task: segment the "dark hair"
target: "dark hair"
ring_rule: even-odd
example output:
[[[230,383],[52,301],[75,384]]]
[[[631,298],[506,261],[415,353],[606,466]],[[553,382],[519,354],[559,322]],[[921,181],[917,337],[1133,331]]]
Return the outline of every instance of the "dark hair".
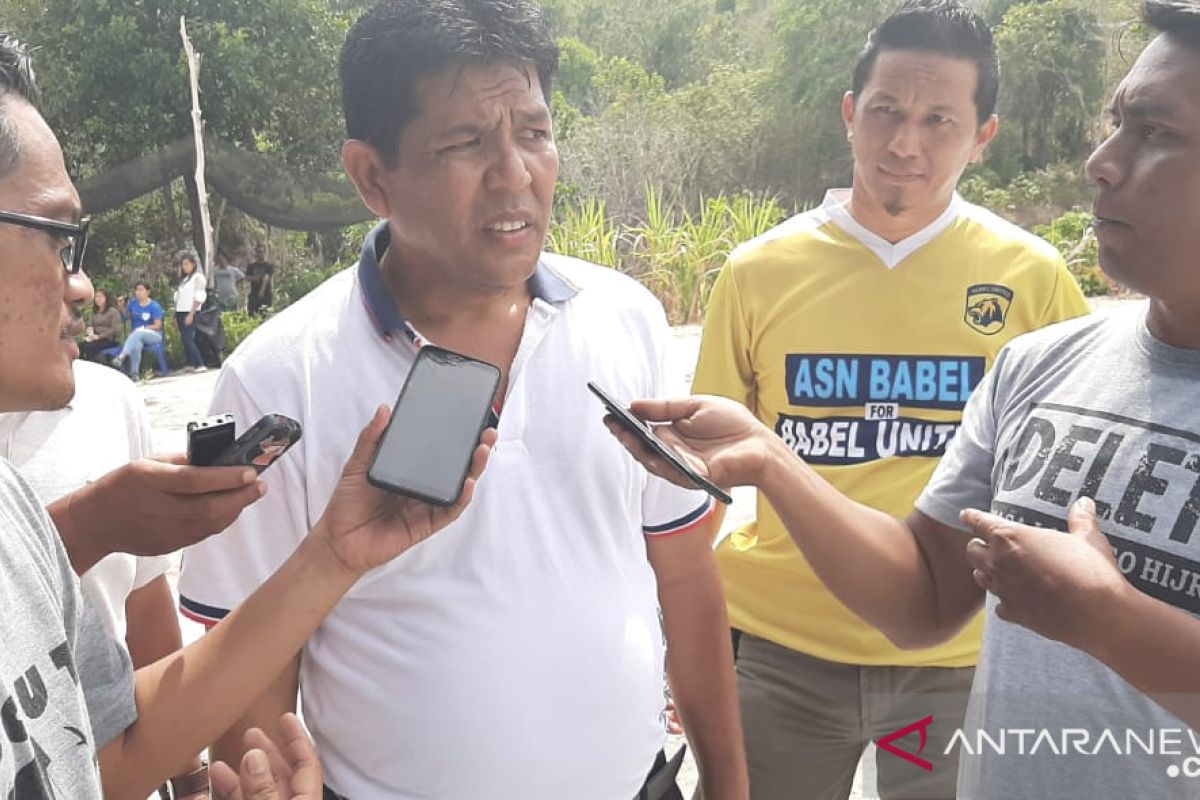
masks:
[[[177,258],[180,276],[181,281],[185,280],[198,272],[201,272],[199,257],[194,252],[186,251],[180,253]],[[183,265],[186,261],[190,261],[193,265],[192,273],[185,273],[183,269]]]
[[[15,126],[4,112],[4,104],[14,95],[34,105],[38,102],[37,88],[28,50],[12,32],[0,30],[0,177],[14,168],[20,156],[20,136]]]
[[[100,309],[98,305],[98,299],[102,294],[106,299],[104,310],[108,311],[115,307],[113,301],[110,291],[102,287],[96,287],[94,291],[93,304],[92,309],[94,313],[99,313]]]
[[[139,287],[145,288],[149,292],[151,291],[151,287],[147,282],[143,281],[139,281],[134,284],[135,291]]]
[[[1144,0],[1142,10],[1142,18],[1147,25],[1158,32],[1172,37],[1192,48],[1200,49],[1200,0]]]
[[[974,99],[979,123],[985,123],[994,113],[999,89],[999,66],[992,34],[980,16],[957,0],[906,0],[896,11],[871,31],[853,74],[853,93],[857,99],[870,78],[879,53],[885,50],[915,51],[926,52],[972,61],[977,65],[978,80]]]
[[[362,16],[352,28],[341,53],[340,66],[343,105],[348,137],[368,142],[391,166],[403,129],[419,115],[416,87],[419,80],[456,65],[506,63],[536,68],[544,96],[549,103],[553,76],[558,66],[559,48],[549,33],[543,12],[533,0],[382,0]]]

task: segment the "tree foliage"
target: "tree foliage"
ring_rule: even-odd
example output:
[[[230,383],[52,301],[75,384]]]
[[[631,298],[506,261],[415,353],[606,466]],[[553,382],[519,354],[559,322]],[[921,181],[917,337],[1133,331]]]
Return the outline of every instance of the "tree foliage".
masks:
[[[67,133],[63,144],[77,174],[124,161],[191,134],[190,94],[179,32],[180,18],[187,17],[189,34],[202,58],[200,81],[206,130],[250,150],[276,152],[295,164],[331,166],[339,137],[336,56],[347,25],[347,17],[333,13],[323,0],[145,0],[120,4],[105,0],[46,0],[27,37],[41,47],[39,63],[43,83],[54,90],[46,92],[46,115],[53,126]]]
[[[850,156],[838,108],[867,33],[899,0],[542,0],[562,48],[561,70],[552,102],[563,163],[559,196],[559,219],[592,220],[603,207],[607,232],[637,228],[665,204],[675,220],[701,219],[712,197],[774,197],[782,209],[804,208],[850,177]],[[335,172],[342,135],[336,57],[348,27],[370,0],[0,0],[2,18],[42,50],[39,62],[48,119],[61,134],[73,173],[82,178],[190,134],[188,87],[178,28],[181,14],[202,57],[201,84],[207,131],[247,151],[273,154],[288,168]],[[1102,134],[1104,100],[1144,43],[1144,35],[1130,25],[1138,0],[972,0],[994,26],[1002,63],[1001,132],[981,166],[970,171],[963,192],[1028,225],[1045,223],[1087,198],[1079,164]],[[117,273],[158,263],[188,232],[187,193],[177,186],[105,216],[95,226],[98,264]],[[354,250],[349,235],[276,235],[278,246],[300,261]],[[221,237],[235,243],[267,234],[254,222],[226,211]]]
[[[3,12],[26,41],[38,48],[37,66],[44,97],[43,110],[52,127],[59,133],[72,174],[82,179],[192,136],[190,89],[179,31],[181,16],[187,19],[188,33],[201,56],[200,87],[206,134],[253,153],[269,153],[285,166],[299,170],[336,171],[342,131],[336,67],[337,54],[354,11],[319,0],[164,0],[10,0]],[[99,274],[122,267],[111,256],[162,262],[193,240],[199,208],[193,185],[187,182],[183,193],[172,187],[98,220],[91,268]],[[150,227],[134,229],[127,223],[134,219]],[[214,197],[214,214],[225,205]]]
[[[1105,48],[1099,17],[1077,0],[1048,0],[1044,2],[1016,4],[1005,13],[996,34],[997,49],[1003,68],[1001,112],[1009,135],[998,143],[997,155],[1019,163],[1019,172],[1042,168],[1058,161],[1081,161],[1090,150],[1100,123],[1105,87]]]

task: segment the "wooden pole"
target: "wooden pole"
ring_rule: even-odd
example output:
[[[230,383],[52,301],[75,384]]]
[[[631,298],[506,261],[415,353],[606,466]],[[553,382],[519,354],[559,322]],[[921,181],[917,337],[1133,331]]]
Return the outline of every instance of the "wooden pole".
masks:
[[[211,267],[213,249],[213,231],[209,215],[207,189],[205,179],[205,154],[203,140],[203,126],[199,98],[199,78],[200,61],[187,34],[185,17],[181,16],[180,23],[180,32],[188,63],[191,89],[192,107],[191,113],[193,126],[196,156],[195,181],[198,197],[199,214],[202,231],[203,252],[199,254],[201,266],[205,271],[207,282],[211,288],[214,279]]]

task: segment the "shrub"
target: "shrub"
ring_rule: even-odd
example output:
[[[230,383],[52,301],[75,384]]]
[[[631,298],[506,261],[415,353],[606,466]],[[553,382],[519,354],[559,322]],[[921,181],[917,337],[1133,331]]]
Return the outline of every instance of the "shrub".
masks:
[[[769,116],[768,71],[733,67],[715,67],[705,81],[671,90],[661,76],[624,59],[611,57],[592,78],[592,105],[601,110],[589,115],[560,98],[556,103],[559,145],[562,155],[561,179],[583,197],[603,197],[610,217],[624,224],[638,219],[648,203],[643,190],[648,185],[673,187],[682,200],[738,192],[755,184],[750,179],[763,146],[761,130]]]
[[[274,300],[273,309],[277,311],[287,307],[310,292],[322,283],[348,266],[344,262],[329,266],[297,264],[278,269],[274,276]],[[366,234],[365,229],[362,236],[357,240],[361,243]],[[353,258],[357,261],[357,252]]]
[[[1063,256],[1069,269],[1086,296],[1108,295],[1112,291],[1113,285],[1099,267],[1097,242],[1092,227],[1092,217],[1090,213],[1075,209],[1065,213],[1045,225],[1037,226],[1034,232],[1055,246]]]
[[[1080,207],[1090,202],[1091,190],[1081,169],[1076,164],[1063,163],[1021,174],[1006,183],[1001,181],[995,172],[984,168],[975,170],[959,184],[959,192],[968,201],[981,205],[1025,227],[1051,223],[1062,210]]]

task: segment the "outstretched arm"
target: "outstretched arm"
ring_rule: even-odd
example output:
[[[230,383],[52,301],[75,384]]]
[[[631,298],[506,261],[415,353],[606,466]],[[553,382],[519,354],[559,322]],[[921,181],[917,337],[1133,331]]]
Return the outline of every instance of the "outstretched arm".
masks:
[[[244,467],[188,467],[184,455],[158,459],[140,459],[119,468],[46,507],[59,532],[75,572],[80,576],[109,553],[124,552],[136,555],[161,555],[179,550],[227,528],[247,505],[260,498],[265,490],[255,471]],[[129,511],[136,508],[138,524],[131,524]]]
[[[182,638],[173,596],[166,575],[160,575],[143,586],[132,591],[125,601],[127,625],[125,640],[134,669],[151,664],[182,648]],[[185,764],[172,775],[172,779],[178,779],[198,773],[202,775],[203,763],[198,750]],[[208,796],[207,791],[175,795],[182,800],[192,800]]]
[[[199,641],[135,673],[138,721],[99,752],[106,798],[140,800],[191,756],[225,731],[295,656],[318,625],[361,575],[401,554],[456,519],[469,502],[496,433],[489,430],[473,457],[471,475],[458,502],[451,507],[434,507],[376,489],[366,481],[367,469],[388,422],[388,410],[381,407],[361,435],[324,514],[296,552],[246,601]]]
[[[819,577],[842,602],[899,646],[909,648],[928,647],[951,638],[980,610],[984,593],[974,584],[966,560],[967,536],[916,511],[903,521],[845,497],[803,462],[741,404],[722,398],[698,396],[679,400],[644,400],[633,403],[634,414],[659,425],[655,433],[682,453],[699,470],[721,486],[756,485],[771,504]],[[637,438],[610,424],[610,429],[647,468],[662,477],[688,485],[668,463],[645,448]]]

